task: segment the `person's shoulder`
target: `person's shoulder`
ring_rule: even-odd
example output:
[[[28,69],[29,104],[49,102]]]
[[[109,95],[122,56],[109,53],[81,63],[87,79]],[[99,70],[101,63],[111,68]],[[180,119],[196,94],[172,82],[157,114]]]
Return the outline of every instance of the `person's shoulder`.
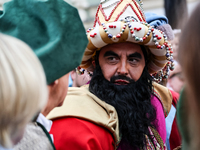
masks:
[[[26,128],[22,139],[16,146],[15,144],[14,150],[28,149],[31,150],[41,150],[39,149],[48,150],[53,150],[53,148],[48,138],[42,128],[35,123],[30,123],[26,125]]]
[[[80,118],[91,121],[96,122],[100,122],[101,124],[108,125],[111,119],[112,122],[114,120],[109,118],[111,117],[109,116],[113,116],[113,118],[116,118],[117,114],[116,115],[116,111],[113,106],[110,105],[101,100],[89,91],[88,86],[85,86],[80,88],[74,87],[70,88],[62,106],[60,107],[55,108],[48,114],[47,118],[51,120],[54,120],[58,118],[65,117],[73,117]]]
[[[84,86],[86,87],[69,87],[68,90],[67,96],[66,96],[62,106],[54,108],[47,116],[47,118],[51,120],[62,117],[70,115],[73,116],[73,115],[77,116],[79,112],[81,112],[81,110],[87,110],[86,107],[88,108],[90,105],[94,104],[94,99],[90,96],[93,95],[93,94],[89,92],[88,86]],[[93,97],[95,97],[94,95]],[[78,109],[79,111],[77,111]]]
[[[155,95],[164,100],[171,101],[172,101],[172,95],[170,90],[166,87],[162,85],[155,82],[153,82],[153,90]],[[156,95],[157,94],[159,95]]]
[[[156,93],[160,94],[161,98],[165,96],[169,97],[168,98],[167,100],[172,101],[176,101],[177,102],[179,97],[179,93],[176,92],[162,85],[155,82],[153,82],[154,92],[158,92]]]

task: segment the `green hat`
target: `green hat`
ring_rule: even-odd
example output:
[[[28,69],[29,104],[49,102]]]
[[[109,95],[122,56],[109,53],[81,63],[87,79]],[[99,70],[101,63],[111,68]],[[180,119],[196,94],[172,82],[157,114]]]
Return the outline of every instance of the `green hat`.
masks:
[[[72,70],[78,66],[81,62],[83,54],[88,42],[86,35],[85,30],[78,13],[77,9],[67,3],[63,0],[13,0],[8,2],[3,5],[3,11],[0,11],[0,32],[13,36],[20,39],[26,43],[32,48],[35,53],[39,58],[42,64],[46,75],[48,85],[57,79],[58,79]]]

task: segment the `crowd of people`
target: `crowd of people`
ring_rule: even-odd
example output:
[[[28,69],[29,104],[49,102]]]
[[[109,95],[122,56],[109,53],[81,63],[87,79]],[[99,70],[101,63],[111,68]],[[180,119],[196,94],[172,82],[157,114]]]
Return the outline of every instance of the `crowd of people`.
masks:
[[[0,150],[181,150],[199,150],[200,127],[198,93],[199,86],[198,79],[199,73],[198,69],[200,53],[198,49],[199,45],[200,21],[199,13],[200,3],[196,8],[181,29],[172,29],[165,16],[152,13],[144,13],[142,0],[101,0],[95,16],[94,26],[85,30],[76,8],[62,0],[12,0],[4,4],[0,14],[0,146]],[[72,87],[68,87],[69,83],[69,75],[72,80]]]

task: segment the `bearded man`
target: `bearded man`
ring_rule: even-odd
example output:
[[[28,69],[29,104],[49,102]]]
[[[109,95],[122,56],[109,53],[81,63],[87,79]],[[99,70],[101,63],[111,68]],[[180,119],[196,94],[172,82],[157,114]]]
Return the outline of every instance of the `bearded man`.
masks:
[[[166,149],[166,124],[165,119],[170,111],[172,104],[172,97],[176,97],[168,89],[153,82],[153,78],[158,81],[163,78],[167,77],[169,69],[173,69],[173,60],[171,47],[167,40],[167,36],[163,32],[152,27],[146,22],[145,17],[142,11],[142,2],[133,0],[107,0],[100,3],[95,19],[94,28],[89,29],[87,32],[89,43],[83,57],[81,67],[84,68],[89,68],[93,65],[95,69],[89,86],[87,85],[80,88],[73,88],[69,89],[68,94],[62,107],[54,109],[47,117],[54,121],[50,132],[54,137],[54,142],[56,149],[60,150],[69,149],[77,150],[84,149],[89,150],[93,149],[98,150],[112,150],[116,149],[120,150],[145,149]],[[162,72],[158,75],[159,79],[156,79],[150,76],[162,69]]]

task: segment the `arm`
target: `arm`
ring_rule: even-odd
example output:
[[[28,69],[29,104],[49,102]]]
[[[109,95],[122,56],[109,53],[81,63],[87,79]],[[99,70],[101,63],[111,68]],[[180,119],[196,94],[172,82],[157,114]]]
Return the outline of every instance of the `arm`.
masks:
[[[57,150],[68,150],[66,149],[73,150],[114,150],[114,141],[112,136],[110,132],[104,128],[93,123],[85,120],[79,119],[73,117],[69,117],[67,118],[60,118],[53,121],[53,124],[50,133],[53,134],[54,139],[54,143]]]

